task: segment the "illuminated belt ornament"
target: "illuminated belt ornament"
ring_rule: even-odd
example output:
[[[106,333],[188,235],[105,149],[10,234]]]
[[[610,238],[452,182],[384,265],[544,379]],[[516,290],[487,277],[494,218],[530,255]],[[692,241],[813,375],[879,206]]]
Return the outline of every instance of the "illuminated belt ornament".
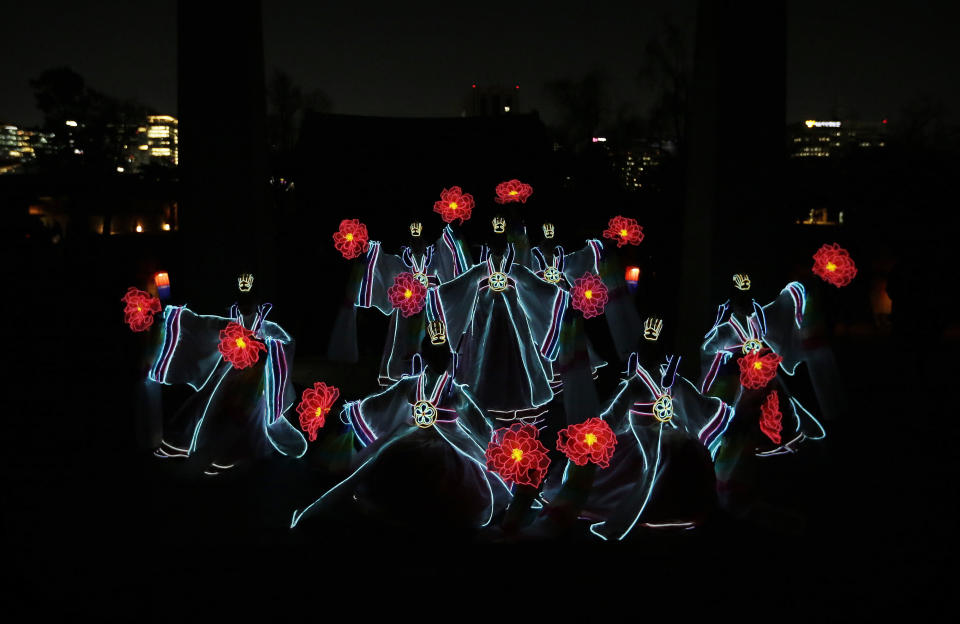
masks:
[[[506,273],[499,271],[489,274],[489,285],[491,290],[495,292],[501,292],[507,289],[508,283],[508,279]]]
[[[412,406],[412,411],[414,423],[421,429],[426,429],[432,427],[435,423],[437,419],[437,411],[435,406],[427,400],[419,400]]]
[[[670,395],[665,394],[658,398],[652,407],[652,414],[656,420],[662,423],[666,423],[672,419],[674,415],[674,410]]]
[[[543,273],[543,279],[547,282],[553,284],[560,282],[562,280],[563,276],[559,269],[556,267],[552,266],[546,268]]]

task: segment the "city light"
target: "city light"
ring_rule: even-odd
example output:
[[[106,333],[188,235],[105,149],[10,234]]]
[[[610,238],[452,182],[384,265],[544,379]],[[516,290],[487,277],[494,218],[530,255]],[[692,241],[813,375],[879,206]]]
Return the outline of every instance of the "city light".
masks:
[[[504,106],[504,112],[510,112],[511,109],[510,106]]]
[[[119,166],[115,168],[118,173],[122,173],[125,171],[124,167],[120,166]]]
[[[141,224],[137,224],[135,229],[137,233],[141,233],[143,232],[143,228]]]
[[[162,226],[162,230],[165,231],[170,231],[171,227],[169,223],[163,223]]]
[[[75,121],[71,120],[68,120],[64,123],[68,126],[73,127],[77,127],[78,125],[79,124]]]
[[[821,127],[841,127],[841,121],[828,121],[806,120],[805,124],[808,128]]]
[[[140,145],[139,144],[138,149],[144,151],[148,150],[149,146],[147,145]]]
[[[605,142],[608,140],[604,137],[593,137],[591,141],[595,143],[600,142]]]

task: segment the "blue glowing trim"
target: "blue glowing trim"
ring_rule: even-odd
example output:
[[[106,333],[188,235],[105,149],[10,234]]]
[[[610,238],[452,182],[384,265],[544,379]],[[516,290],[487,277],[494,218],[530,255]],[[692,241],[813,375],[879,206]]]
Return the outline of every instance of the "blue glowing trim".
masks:
[[[558,288],[553,306],[551,322],[540,350],[541,355],[550,361],[555,361],[559,353],[560,339],[560,329],[568,304],[570,297],[569,293]]]
[[[196,444],[199,432],[204,421],[210,405],[220,386],[227,375],[232,370],[232,366],[226,368],[210,395],[207,401],[200,419],[195,427],[188,452],[192,454],[196,449]]]
[[[390,345],[396,345],[398,328],[399,328],[399,317],[400,313],[399,309],[394,309],[391,313],[392,317],[390,323],[393,327],[393,339]],[[393,379],[389,377],[390,374],[393,356],[396,349],[390,347],[390,352],[388,358],[386,368],[388,378],[392,383]]]
[[[556,268],[562,273],[565,271],[565,262],[566,264],[564,248],[558,244],[555,248],[554,253],[552,259],[552,265]]]
[[[805,288],[801,283],[794,281],[787,285],[784,290],[787,290],[793,299],[795,307],[795,322],[798,329],[802,328],[802,323],[805,312],[806,300]]]
[[[369,463],[378,457],[381,452],[391,444],[401,438],[399,437],[387,442],[379,449],[377,453],[368,458],[352,473],[347,477],[328,490],[318,499],[299,513],[295,510],[292,517],[290,528],[295,528],[301,518],[312,508],[325,499],[328,495],[351,479],[361,471]]]
[[[607,407],[599,416],[605,420],[606,420],[608,416],[616,405],[621,396],[626,390],[628,387],[629,383],[628,379],[620,382],[620,388],[618,392],[610,403]]]
[[[716,353],[716,354],[710,368],[701,385],[700,392],[704,394],[709,391],[713,384],[721,364],[721,360],[725,361],[730,354],[722,351]]]
[[[650,499],[658,477],[657,472],[659,465],[661,453],[661,445],[663,429],[662,425],[659,429],[658,438],[657,455],[646,497],[643,502],[639,511],[633,521],[623,534],[617,539],[622,540],[630,533],[642,514]],[[641,452],[644,460],[644,468],[646,471],[647,463],[647,459],[641,443],[635,432],[631,415],[630,420],[631,429],[638,443],[638,448]]]
[[[749,339],[753,332],[751,331],[748,332],[741,324],[732,313],[729,318],[729,322],[737,334],[742,344]],[[749,324],[749,318],[748,320],[748,326]]]
[[[595,239],[590,239],[588,242],[593,252],[594,258],[594,272],[599,274],[599,265],[603,258],[603,253],[604,247],[602,241]]]
[[[449,224],[444,229],[442,235],[443,240],[450,251],[454,262],[453,271],[455,278],[466,270],[468,265],[467,261],[463,253]]]
[[[811,436],[804,433],[805,438],[815,440],[820,440],[826,438],[826,433],[825,429],[818,419],[813,416],[814,415],[804,408],[795,398],[791,397],[790,400],[795,405],[795,410],[798,408],[810,418],[817,426],[821,432],[819,436]],[[797,432],[800,428],[800,420],[798,415],[797,422],[798,420]]]
[[[367,266],[361,281],[356,306],[364,308],[369,308],[372,304],[372,299],[374,276],[380,253],[380,241],[370,241],[367,256]]]
[[[536,261],[537,265],[535,271],[541,271],[548,267],[544,256],[542,252],[539,247],[533,247],[531,250],[531,254]]]
[[[168,306],[164,311],[163,334],[162,346],[155,363],[148,376],[150,380],[160,383],[165,383],[170,361],[173,353],[180,341],[180,330],[179,319],[184,306]]]

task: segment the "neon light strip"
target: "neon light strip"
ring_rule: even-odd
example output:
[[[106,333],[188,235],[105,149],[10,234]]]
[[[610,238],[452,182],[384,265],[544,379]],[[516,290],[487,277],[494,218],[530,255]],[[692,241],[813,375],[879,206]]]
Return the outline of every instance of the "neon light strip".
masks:
[[[723,352],[716,352],[713,362],[701,386],[700,393],[705,394],[711,388],[719,369],[721,361],[724,359],[725,355]]]
[[[547,265],[545,258],[542,252],[539,247],[533,247],[531,250],[531,254],[537,262],[537,271],[544,271]]]
[[[363,277],[361,283],[356,304],[358,307],[369,308],[372,304],[372,296],[374,275],[380,252],[380,241],[373,241],[369,243],[370,247],[367,254],[367,266]]]
[[[747,341],[749,337],[747,330],[745,330],[735,316],[731,313],[729,318],[729,322],[741,341],[741,345]]]
[[[821,432],[819,436],[811,436],[804,434],[805,438],[816,440],[824,439],[826,436],[826,431],[821,422],[816,418],[793,397],[790,397],[790,401],[795,405],[795,409],[802,410],[817,426]],[[797,421],[798,419],[797,431],[800,431],[800,420],[798,415]]]
[[[360,401],[356,401],[349,404],[349,410],[348,415],[350,423],[353,427],[362,446],[367,446],[377,439],[363,418]]]
[[[565,253],[563,247],[558,244],[555,249],[554,254],[552,260],[552,265],[556,268],[562,273],[563,273],[565,266]]]
[[[195,427],[188,453],[192,454],[196,449],[196,444],[199,432],[205,419],[206,414],[209,407],[221,384],[227,375],[234,368],[231,366],[226,368],[224,372],[221,376],[209,397],[207,401],[200,419]]]
[[[150,379],[156,382],[165,383],[173,353],[179,344],[180,338],[180,316],[185,306],[170,306],[165,313],[164,332],[164,342],[161,354],[150,374]]]
[[[559,351],[560,326],[565,313],[570,296],[568,292],[558,289],[553,306],[551,323],[545,336],[543,344],[540,350],[540,354],[552,362],[557,358]]]
[[[792,282],[784,289],[787,290],[793,299],[795,307],[795,321],[798,329],[801,328],[804,314],[806,301],[805,290],[802,284],[798,282]]]
[[[454,277],[458,276],[465,271],[467,264],[466,259],[456,240],[449,223],[444,229],[442,235],[443,240],[450,251],[453,261],[453,269]]]
[[[588,241],[588,242],[593,252],[594,258],[594,272],[599,274],[599,265],[602,259],[603,251],[603,246],[602,242],[597,239],[592,239]]]

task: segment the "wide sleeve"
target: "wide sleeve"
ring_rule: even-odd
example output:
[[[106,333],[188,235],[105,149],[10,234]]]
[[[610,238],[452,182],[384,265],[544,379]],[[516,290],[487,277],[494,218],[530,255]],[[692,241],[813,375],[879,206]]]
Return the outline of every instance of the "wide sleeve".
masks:
[[[368,261],[361,280],[356,302],[356,306],[365,308],[374,307],[387,315],[392,313],[394,309],[389,299],[388,290],[393,284],[395,276],[408,270],[400,256],[382,253],[379,242],[372,242],[368,254]]]
[[[448,342],[452,351],[456,351],[460,338],[464,334],[472,319],[478,295],[478,282],[485,275],[486,265],[478,264],[455,279],[440,285],[437,289],[438,296],[436,301],[446,325]]]
[[[806,300],[805,288],[798,282],[792,282],[785,287],[774,301],[758,309],[753,316],[764,330],[763,341],[771,347],[782,358],[781,367],[788,374],[792,375],[798,365],[805,357],[803,342],[803,317]]]
[[[264,421],[265,433],[275,449],[285,456],[302,457],[307,451],[307,442],[300,430],[287,420],[285,414],[292,407],[296,400],[296,393],[292,383],[292,366],[294,359],[295,341],[281,328],[273,322],[263,322],[262,335],[267,346],[268,360],[264,373],[264,398],[265,406]]]
[[[514,263],[510,274],[516,282],[519,302],[524,313],[534,342],[541,348],[541,354],[551,360],[556,358],[555,351],[550,358],[545,353],[547,339],[551,332],[558,337],[559,327],[568,303],[568,296],[560,288],[541,279],[527,267]]]
[[[600,241],[592,240],[587,244],[593,248],[599,260],[597,266],[602,280],[608,289],[609,299],[604,314],[617,352],[622,362],[626,362],[629,355],[637,349],[642,333],[642,322],[637,312],[625,282],[622,268],[615,253],[606,253]]]
[[[598,265],[602,248],[600,241],[594,239],[589,241],[585,247],[579,250],[566,255],[564,258],[564,272],[571,283],[577,278],[582,277],[583,274],[587,272],[599,274],[599,269]]]
[[[327,350],[327,356],[330,361],[356,363],[359,359],[356,313],[356,305],[362,281],[367,269],[370,256],[369,250],[363,262],[353,263],[348,278],[344,297],[341,302],[331,332]]]
[[[735,330],[729,322],[723,322],[710,330],[700,348],[701,362],[701,370],[699,388],[701,392],[709,392],[712,386],[721,365],[727,362],[732,355],[729,349],[742,342]]]
[[[149,377],[152,381],[169,385],[181,383],[186,383],[196,390],[202,388],[209,380],[222,357],[218,348],[220,340],[219,333],[230,322],[229,318],[217,316],[198,315],[184,306],[166,306],[163,317],[162,344],[149,373]]]
[[[434,257],[431,265],[441,283],[455,279],[472,267],[473,263],[467,246],[457,233],[451,226],[447,225],[444,229],[439,239],[434,244]]]
[[[699,391],[695,385],[685,378],[677,376],[671,390],[674,404],[675,412],[679,416],[677,424],[689,435],[697,437],[703,445],[709,448],[722,436],[732,416],[732,411],[728,405],[718,398],[703,394]]]
[[[341,420],[352,427],[360,444],[367,447],[397,428],[411,424],[409,420],[411,413],[408,397],[412,388],[412,384],[416,384],[416,377],[406,377],[381,392],[368,396],[361,400],[348,402],[344,405]]]
[[[632,392],[630,386],[630,379],[622,380],[613,396],[606,402],[601,411],[600,417],[604,419],[617,434],[624,432],[629,426],[629,410],[632,404]]]

